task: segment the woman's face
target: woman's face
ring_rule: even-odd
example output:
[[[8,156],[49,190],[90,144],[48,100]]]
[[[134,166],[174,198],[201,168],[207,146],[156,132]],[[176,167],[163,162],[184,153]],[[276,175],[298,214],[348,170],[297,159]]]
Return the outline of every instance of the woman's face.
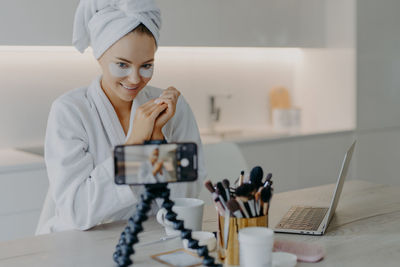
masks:
[[[151,79],[153,71],[154,57],[156,50],[156,45],[153,37],[139,32],[131,32],[112,45],[98,60],[103,73],[101,85],[106,94],[114,105],[122,101],[127,102],[131,102],[136,96],[146,85]]]

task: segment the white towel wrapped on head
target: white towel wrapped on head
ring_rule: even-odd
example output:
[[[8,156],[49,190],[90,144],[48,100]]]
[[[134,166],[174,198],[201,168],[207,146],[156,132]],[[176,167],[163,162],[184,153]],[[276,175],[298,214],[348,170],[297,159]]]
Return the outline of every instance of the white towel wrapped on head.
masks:
[[[82,54],[89,45],[93,47],[94,56],[98,59],[108,48],[139,25],[144,24],[152,33],[158,46],[159,35],[159,31],[161,27],[161,13],[154,0],[81,0],[77,9],[75,16],[73,35],[73,44]]]

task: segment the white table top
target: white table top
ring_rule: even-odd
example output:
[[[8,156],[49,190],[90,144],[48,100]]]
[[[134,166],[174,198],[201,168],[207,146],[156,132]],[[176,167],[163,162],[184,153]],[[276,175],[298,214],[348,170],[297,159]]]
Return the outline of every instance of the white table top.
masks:
[[[309,236],[285,234],[276,234],[275,238],[311,242],[316,242],[325,246],[326,250],[326,258],[318,263],[298,263],[299,266],[398,266],[400,259],[400,187],[379,185],[361,181],[348,181],[345,185],[336,213],[325,236]],[[68,231],[0,243],[0,266],[115,266],[111,259],[121,231],[125,227],[125,222],[117,222],[96,227],[88,231]],[[276,194],[273,198],[270,213],[270,225],[274,226],[286,212],[292,204],[314,204],[329,205],[334,189],[334,184]],[[179,238],[148,246],[135,248],[136,252],[133,258],[135,266],[163,266],[149,258],[149,255],[172,250],[182,246]],[[158,225],[153,217],[144,224],[145,231],[139,236],[142,242],[157,240],[164,235],[162,227]],[[215,210],[211,207],[206,207],[202,230],[214,231],[217,229]]]

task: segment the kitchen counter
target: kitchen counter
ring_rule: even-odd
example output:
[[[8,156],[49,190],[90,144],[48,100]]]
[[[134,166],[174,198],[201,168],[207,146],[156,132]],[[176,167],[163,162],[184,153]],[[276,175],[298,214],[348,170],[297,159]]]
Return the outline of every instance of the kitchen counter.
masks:
[[[225,142],[233,142],[239,144],[255,143],[257,142],[289,140],[291,139],[312,137],[326,135],[333,135],[337,134],[350,133],[354,132],[353,128],[346,129],[324,130],[307,129],[303,129],[296,131],[275,131],[270,127],[257,127],[241,128],[223,127],[219,127],[212,132],[207,129],[200,129],[200,133],[202,140],[204,144],[212,143]]]

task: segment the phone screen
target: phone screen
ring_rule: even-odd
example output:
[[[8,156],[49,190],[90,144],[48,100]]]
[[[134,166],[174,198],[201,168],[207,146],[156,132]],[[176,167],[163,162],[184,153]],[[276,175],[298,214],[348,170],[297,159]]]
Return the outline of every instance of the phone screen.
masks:
[[[169,144],[153,144],[116,146],[114,149],[114,158],[115,180],[115,184],[123,184],[136,185],[160,183],[187,182],[197,180],[197,145],[194,143],[171,143]]]

